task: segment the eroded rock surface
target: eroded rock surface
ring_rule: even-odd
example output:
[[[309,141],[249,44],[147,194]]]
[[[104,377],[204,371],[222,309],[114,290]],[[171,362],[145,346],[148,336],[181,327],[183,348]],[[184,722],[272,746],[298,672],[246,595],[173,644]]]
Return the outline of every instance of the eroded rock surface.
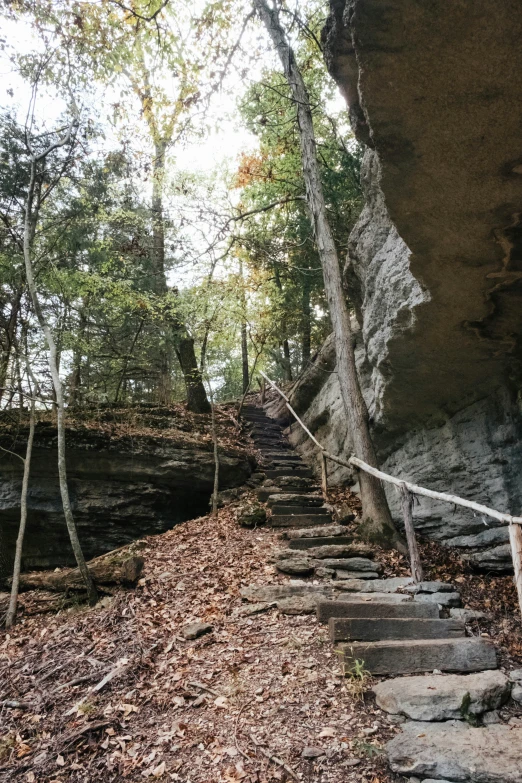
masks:
[[[508,0],[499,7],[492,25],[488,0],[468,4],[401,0],[383,5],[381,0],[333,0],[324,36],[327,63],[349,105],[353,127],[360,141],[367,145],[361,173],[366,204],[350,238],[346,276],[357,315],[356,347],[358,367],[373,425],[373,434],[384,470],[436,490],[452,492],[515,514],[522,506],[522,486],[518,480],[522,466],[522,421],[517,400],[521,388],[522,276],[519,248],[522,235],[522,169],[520,125],[512,106],[522,102],[522,49],[516,44],[522,34],[522,18],[517,0]],[[327,342],[317,361],[327,373],[311,367],[294,389],[291,402],[313,433],[331,452],[348,457],[352,447],[340,396],[331,341]],[[423,498],[414,513],[418,532],[441,541],[483,534],[484,521],[470,512]],[[501,570],[509,564],[506,551],[497,549],[490,558],[482,552],[474,561],[478,567]],[[505,543],[506,531],[501,532],[459,545],[482,548]],[[290,440],[313,460],[315,448],[295,424]],[[353,479],[345,468],[332,466],[332,482]],[[394,516],[400,520],[399,498],[392,488],[387,492]]]
[[[499,671],[486,671],[475,674],[465,675],[443,675],[407,677],[383,681],[373,687],[377,705],[390,714],[403,714],[414,721],[439,721],[455,719],[462,720],[471,715],[479,715],[487,711],[494,710],[501,706],[509,698],[510,688],[508,678]]]
[[[474,728],[462,721],[452,721],[444,723],[409,722],[402,725],[402,732],[386,745],[386,749],[392,770],[406,776],[427,777],[465,783],[522,783],[522,727],[497,724],[482,728]]]

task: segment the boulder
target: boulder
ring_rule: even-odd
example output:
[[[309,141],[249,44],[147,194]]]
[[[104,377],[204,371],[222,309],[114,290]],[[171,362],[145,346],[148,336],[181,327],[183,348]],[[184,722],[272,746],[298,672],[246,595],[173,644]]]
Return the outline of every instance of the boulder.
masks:
[[[403,724],[401,733],[387,744],[386,750],[391,769],[401,775],[451,780],[461,783],[522,783],[522,727],[499,724],[486,727],[475,728],[464,722],[454,721],[443,723],[425,723],[413,721]]]
[[[247,528],[254,528],[263,524],[266,520],[267,516],[266,509],[261,505],[254,503],[248,503],[238,507],[236,514],[236,519],[239,526]]]
[[[515,684],[511,692],[511,696],[513,700],[519,703],[522,703],[522,684]]]
[[[307,557],[291,557],[293,558],[278,560],[275,564],[278,571],[282,573],[296,575],[309,575],[313,573],[314,568],[312,563]]]
[[[504,544],[499,546],[479,552],[463,555],[463,559],[467,560],[471,564],[480,570],[504,572],[512,570],[512,554],[510,544]]]
[[[475,716],[498,708],[508,700],[510,688],[508,678],[497,669],[468,675],[439,675],[406,677],[384,681],[373,687],[377,705],[386,712],[393,714],[402,714],[415,721],[438,721],[454,719],[465,719],[471,715]]]

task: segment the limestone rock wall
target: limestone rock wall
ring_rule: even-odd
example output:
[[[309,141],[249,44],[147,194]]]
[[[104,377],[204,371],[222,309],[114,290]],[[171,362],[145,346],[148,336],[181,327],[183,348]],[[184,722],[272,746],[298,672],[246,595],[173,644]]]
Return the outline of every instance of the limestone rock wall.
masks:
[[[521,380],[522,330],[522,133],[518,108],[522,105],[522,48],[517,44],[522,34],[522,18],[517,0],[508,0],[496,6],[493,24],[490,2],[481,0],[474,3],[406,0],[331,0],[331,13],[323,34],[327,63],[349,105],[352,126],[365,151],[362,176],[366,205],[350,238],[345,272],[360,328],[357,341],[358,364],[372,421],[373,435],[384,469],[432,488],[451,491],[513,513],[522,512]],[[488,568],[504,568],[509,561],[506,532],[461,510],[423,500],[415,510],[417,529],[432,538],[474,548],[487,547],[477,558]],[[332,452],[350,454],[351,446],[335,374],[329,374],[299,412]],[[291,439],[306,453],[311,449],[294,425]],[[332,480],[351,481],[345,470],[335,467]],[[388,494],[394,514],[398,515],[398,500],[391,489]]]
[[[71,502],[85,556],[90,558],[123,545],[146,535],[163,532],[179,522],[207,513],[214,480],[214,461],[211,443],[203,443],[192,437],[175,441],[156,435],[131,434],[125,437],[112,438],[95,429],[68,433],[67,463]],[[74,563],[61,506],[56,465],[57,459],[54,427],[38,426],[33,455],[28,500],[28,521],[24,547],[24,568],[49,568]],[[0,468],[0,571],[9,572],[20,518],[20,497],[23,465],[19,459],[3,454]],[[248,478],[252,469],[247,452],[229,447],[220,452],[220,489],[239,486]]]

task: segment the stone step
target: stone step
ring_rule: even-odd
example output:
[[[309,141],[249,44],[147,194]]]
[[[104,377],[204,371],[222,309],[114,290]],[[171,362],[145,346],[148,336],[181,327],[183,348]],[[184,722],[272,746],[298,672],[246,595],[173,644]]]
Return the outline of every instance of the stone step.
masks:
[[[258,499],[262,502],[266,502],[271,495],[276,494],[283,494],[286,492],[293,494],[302,493],[311,493],[319,491],[318,487],[313,485],[309,487],[296,486],[274,487],[265,487],[263,486],[258,490],[257,495]]]
[[[275,449],[286,454],[290,451],[291,453],[291,446],[287,441],[283,439],[279,439],[275,442],[270,440],[266,443],[257,439],[254,439],[256,447],[264,454]]]
[[[331,537],[325,536],[318,537],[293,539],[289,541],[288,545],[289,549],[301,551],[329,545],[334,543],[341,545],[350,545],[354,540],[350,537],[336,535]]]
[[[383,681],[375,685],[372,689],[379,708],[391,714],[402,714],[411,720],[420,721],[460,720],[470,718],[501,707],[510,697],[510,684],[507,676],[498,670],[493,670],[466,675],[456,674],[402,677]]]
[[[347,671],[352,670],[356,661],[363,661],[364,668],[373,675],[407,674],[429,672],[437,669],[441,671],[470,672],[497,668],[496,650],[492,643],[482,638],[462,638],[464,639],[412,640],[400,640],[365,642],[356,642],[339,645],[341,660]]]
[[[346,535],[346,527],[339,525],[324,527],[319,526],[312,529],[306,528],[302,530],[297,530],[289,531],[281,535],[281,538],[292,540],[307,538],[325,537],[330,538],[344,536]],[[328,541],[327,543],[335,544],[337,541]]]
[[[346,641],[375,641],[413,639],[448,639],[465,637],[465,625],[462,621],[453,619],[385,618],[372,617],[366,618],[346,618],[332,617],[329,621],[329,634],[331,642]]]
[[[301,457],[295,455],[293,451],[287,450],[276,451],[270,450],[263,450],[263,454],[265,458],[277,461],[287,461],[291,460],[302,463]]]
[[[325,507],[310,505],[287,505],[276,503],[271,507],[272,513],[275,516],[299,515],[316,516],[316,523],[322,522],[322,520],[317,518],[329,515],[331,514]]]
[[[522,726],[503,724],[490,725],[486,727],[474,727],[464,721],[433,723],[412,721],[402,725],[402,732],[385,745],[388,759],[393,771],[409,778],[413,776],[421,780],[437,778],[437,781],[450,780],[466,783],[522,783]]]
[[[327,543],[319,546],[308,548],[303,554],[308,557],[318,559],[347,558],[352,560],[356,559],[362,561],[356,564],[352,570],[380,570],[380,565],[367,559],[373,555],[373,549],[370,545],[350,540],[344,544],[338,539],[326,539]],[[283,551],[296,553],[296,550],[289,547]],[[375,569],[367,568],[365,564],[371,564],[375,566]]]
[[[434,604],[420,604],[406,600],[401,603],[378,602],[378,600],[362,601],[354,595],[352,600],[320,601],[317,606],[317,618],[320,623],[326,624],[332,618],[410,618],[439,619],[439,610]]]
[[[272,493],[269,498],[268,503],[269,507],[282,504],[287,505],[292,505],[321,506],[325,502],[321,494],[309,494],[291,493],[286,491],[281,493]]]
[[[289,468],[268,468],[264,471],[268,479],[269,478],[277,478],[280,476],[287,476],[294,477],[292,476],[307,477],[311,478],[314,476],[313,471],[309,468],[302,468],[291,470],[293,469]]]
[[[275,528],[278,528],[316,526],[318,521],[318,515],[306,514],[292,514],[288,515],[276,515],[269,518],[267,522],[268,526]],[[321,524],[328,524],[326,523],[331,520],[331,515],[325,515],[320,517]]]

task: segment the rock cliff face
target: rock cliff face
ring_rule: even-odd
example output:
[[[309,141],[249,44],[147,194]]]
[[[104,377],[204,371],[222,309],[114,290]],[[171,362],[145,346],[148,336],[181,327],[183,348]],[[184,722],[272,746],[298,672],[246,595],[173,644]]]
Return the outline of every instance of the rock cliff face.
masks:
[[[67,453],[69,485],[73,510],[85,556],[90,558],[148,534],[163,532],[178,522],[207,513],[214,477],[214,462],[211,442],[207,433],[185,433],[176,428],[177,423],[163,416],[163,433],[157,432],[158,416],[152,428],[130,427],[130,435],[105,427],[77,427],[67,432]],[[51,567],[74,563],[61,508],[56,466],[56,430],[50,423],[41,422],[36,431],[30,482],[28,523],[24,549],[24,568]],[[18,458],[4,454],[1,459],[0,478],[0,539],[5,571],[13,554],[20,514],[22,463]],[[220,489],[244,484],[252,469],[247,452],[239,448],[227,447],[220,450]],[[18,437],[18,451],[23,454],[24,431]],[[13,448],[6,434],[0,439],[5,447]]]
[[[489,2],[420,3],[415,0],[331,0],[331,12],[324,34],[327,63],[348,102],[354,131],[366,148],[362,178],[367,203],[350,238],[346,275],[359,322],[358,359],[377,447],[385,470],[429,487],[453,492],[514,513],[522,512],[521,378],[522,274],[522,131],[516,106],[522,105],[521,50],[522,19],[516,0],[496,5],[494,22]],[[418,530],[443,542],[472,535],[462,546],[489,546],[490,551],[479,558],[489,567],[503,568],[509,561],[506,531],[489,531],[481,518],[423,499],[415,512]],[[332,451],[350,453],[351,440],[344,419],[336,376],[325,374],[320,390],[300,409]],[[393,489],[388,494],[395,516],[399,507]],[[332,476],[338,480],[350,478],[338,468]]]

